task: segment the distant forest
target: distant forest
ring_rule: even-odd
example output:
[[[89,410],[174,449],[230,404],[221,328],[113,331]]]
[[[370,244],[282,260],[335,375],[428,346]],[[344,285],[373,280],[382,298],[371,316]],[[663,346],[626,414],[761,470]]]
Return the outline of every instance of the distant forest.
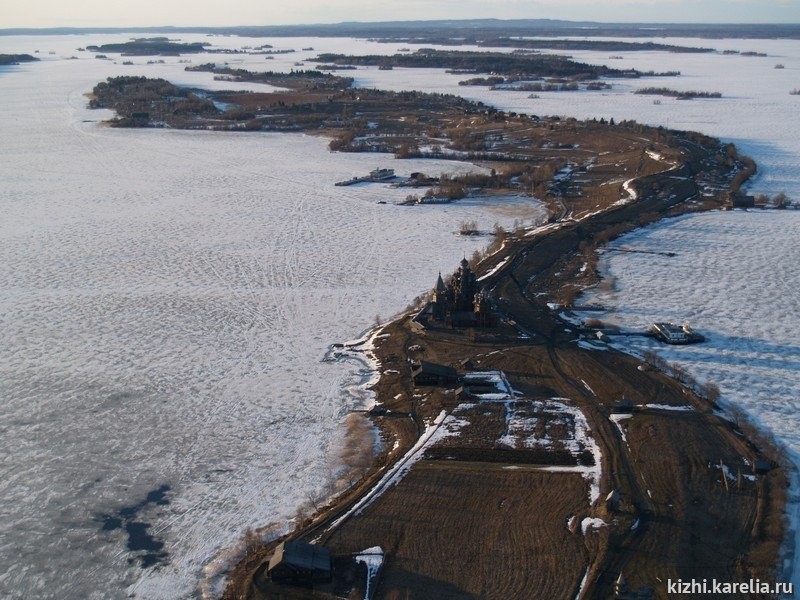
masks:
[[[270,36],[375,37],[387,38],[454,37],[484,39],[488,37],[511,36],[563,37],[568,36],[593,37],[636,37],[645,38],[678,37],[717,39],[726,38],[743,38],[760,39],[769,38],[800,39],[800,24],[689,24],[607,23],[536,19],[503,20],[495,19],[471,19],[466,20],[399,21],[376,23],[351,22],[334,24],[219,27],[62,28],[16,28],[0,29],[0,35],[108,33],[125,32],[168,34],[179,33],[197,33],[262,37]]]
[[[431,49],[421,49],[414,53],[408,54],[355,56],[329,53],[320,54],[314,61],[339,65],[427,68],[444,68],[463,73],[492,73],[504,75],[552,76],[561,77],[579,76],[595,78],[602,76],[613,77],[621,77],[626,75],[639,76],[635,71],[626,72],[604,66],[597,66],[576,62],[562,56],[538,54],[524,55],[494,52],[476,52],[446,51]]]
[[[491,48],[510,47],[508,48],[540,50],[544,49],[566,51],[581,50],[610,51],[614,52],[631,51],[665,51],[679,53],[707,53],[714,52],[714,48],[681,46],[650,42],[630,42],[614,40],[533,39],[527,38],[500,36],[488,36],[448,37],[446,33],[437,35],[417,36],[412,38],[394,37],[377,38],[376,41],[390,43],[406,42],[417,44],[442,45],[474,45]]]

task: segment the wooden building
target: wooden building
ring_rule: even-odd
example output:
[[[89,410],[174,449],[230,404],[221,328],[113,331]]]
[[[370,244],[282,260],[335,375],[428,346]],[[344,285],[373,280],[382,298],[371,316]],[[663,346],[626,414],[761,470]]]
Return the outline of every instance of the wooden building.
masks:
[[[298,541],[287,541],[279,544],[270,560],[267,573],[270,578],[276,582],[307,586],[323,583],[329,583],[332,579],[332,558],[329,550],[321,546]]]
[[[440,273],[433,291],[431,301],[425,311],[432,322],[456,328],[493,327],[494,322],[489,294],[479,286],[476,276],[465,257],[461,262],[459,268],[446,284]]]
[[[457,371],[453,368],[425,361],[421,361],[419,365],[412,372],[412,376],[415,386],[430,386],[453,387],[457,385],[459,381],[459,377]]]

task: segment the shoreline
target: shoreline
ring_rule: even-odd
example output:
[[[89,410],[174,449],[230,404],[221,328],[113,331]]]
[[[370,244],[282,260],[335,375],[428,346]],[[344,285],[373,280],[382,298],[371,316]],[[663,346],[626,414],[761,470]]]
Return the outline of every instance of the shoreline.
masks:
[[[778,581],[792,582],[797,590],[800,568],[796,558],[800,555],[800,472],[800,453],[792,449],[788,440],[781,439],[779,429],[775,429],[775,423],[765,422],[764,415],[754,411],[754,407],[742,402],[741,394],[737,398],[734,391],[733,398],[722,398],[719,411],[723,417],[736,423],[743,423],[742,427],[746,430],[748,438],[766,440],[767,444],[775,446],[780,457],[781,466],[787,479],[786,502],[783,512],[785,519],[785,534],[777,562]],[[651,349],[644,347],[635,347],[623,342],[613,342],[614,349],[632,356],[636,359],[652,363]],[[668,353],[664,356],[659,352],[658,360],[671,361],[664,372],[668,373],[673,368],[687,367],[694,362],[690,354],[683,359],[678,355]],[[746,209],[740,213],[739,219],[771,219],[767,214],[780,215],[781,211],[776,212],[773,206],[766,211]],[[663,219],[652,226],[667,229],[674,224],[679,225],[695,217],[691,212]],[[686,385],[693,389],[702,388],[702,371],[696,376],[700,381],[695,381],[691,370],[687,375],[692,381]],[[762,175],[760,171],[746,182],[751,185]],[[728,347],[715,345],[711,347],[725,353]],[[613,276],[606,265],[602,277]],[[761,389],[749,394],[757,397]],[[584,312],[584,318],[593,316]],[[602,298],[598,298],[600,305],[604,303]],[[713,209],[702,214],[714,213]],[[717,332],[722,337],[728,334]],[[744,333],[742,337],[753,335]],[[718,345],[720,340],[714,340]],[[711,326],[706,322],[705,327]]]
[[[379,426],[383,436],[393,438],[395,442],[394,448],[377,456],[370,475],[348,490],[308,522],[298,527],[288,538],[294,539],[309,539],[313,537],[319,541],[341,524],[342,514],[346,516],[359,499],[369,494],[374,484],[382,478],[384,473],[390,470],[399,458],[406,455],[402,450],[412,447],[418,440],[425,423],[424,419],[416,420],[417,438],[409,438],[409,431],[401,433],[384,419]],[[608,216],[609,209],[579,220],[558,223],[523,232],[522,236],[513,238],[498,250],[483,258],[478,271],[482,280],[507,283],[514,278],[512,271],[514,263],[520,259],[522,248],[526,248],[559,232],[564,227],[579,227],[594,218],[600,219]],[[241,563],[229,578],[225,598],[255,597],[251,588],[253,570]],[[718,208],[720,203],[708,201],[701,207],[676,203],[659,213],[657,218],[650,217],[645,223],[628,221],[630,231],[648,225],[668,216]],[[372,330],[371,335],[364,335],[373,341],[381,332],[389,330],[389,336],[405,338],[401,341],[407,342],[409,331],[402,326],[409,320],[410,312],[405,312],[388,323]],[[394,398],[386,390],[396,390],[396,382],[389,382],[385,373],[379,373],[379,379],[373,387],[376,394],[376,403],[381,406],[391,406]],[[384,343],[375,352],[378,369],[385,365],[386,354],[408,346],[392,337],[392,350],[387,350]],[[599,567],[597,562],[594,569],[590,565],[584,576],[580,593],[586,593],[587,589],[582,587],[588,584],[590,588],[598,584],[596,577]],[[692,402],[713,414],[714,404],[700,398],[691,389],[688,394],[693,397]],[[736,176],[730,186],[737,189],[755,169],[755,165],[750,161],[746,176]],[[265,557],[278,540],[260,549],[259,554]],[[680,167],[673,167],[654,175],[660,178]],[[639,206],[642,199],[641,195],[624,207]],[[619,218],[606,225],[612,228],[622,222]],[[608,349],[611,354],[624,354],[620,349]],[[559,317],[551,314],[550,319],[563,324]],[[594,352],[593,350],[579,349],[578,353]],[[679,382],[671,380],[677,385],[686,392]],[[644,209],[635,209],[634,212],[643,213]],[[732,430],[730,436],[741,435]],[[612,238],[624,232],[616,231]],[[783,557],[777,556],[775,560],[780,561]],[[551,292],[555,291],[550,281]],[[605,467],[602,476],[607,476]],[[246,563],[253,564],[252,558]],[[569,251],[561,257],[569,256]],[[317,535],[322,528],[323,534]]]

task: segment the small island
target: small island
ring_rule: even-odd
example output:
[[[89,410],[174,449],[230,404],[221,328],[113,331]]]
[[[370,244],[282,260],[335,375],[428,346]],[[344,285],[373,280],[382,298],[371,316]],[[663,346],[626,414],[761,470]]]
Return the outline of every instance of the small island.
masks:
[[[32,62],[39,61],[40,59],[31,55],[27,54],[0,54],[0,66],[13,65],[17,65],[24,62]]]
[[[473,45],[490,48],[508,47],[518,49],[522,48],[536,50],[541,49],[570,51],[575,50],[608,51],[619,52],[664,51],[676,53],[709,53],[714,52],[714,48],[682,46],[652,42],[628,42],[620,40],[558,39],[535,39],[492,35],[488,32],[484,36],[470,35],[455,37],[444,35],[428,35],[420,37],[396,36],[379,38],[374,41],[385,43],[399,43],[406,42],[418,44],[441,45]]]
[[[595,80],[601,77],[637,78],[641,77],[677,75],[677,72],[657,73],[650,71],[644,72],[633,69],[622,70],[600,65],[592,65],[575,61],[568,57],[559,55],[534,53],[477,51],[440,50],[429,48],[422,48],[413,53],[400,53],[393,55],[366,55],[356,56],[328,53],[321,54],[313,60],[320,63],[364,66],[420,68],[442,68],[454,73],[484,73],[518,79],[530,79],[550,77],[570,78],[574,80]]]
[[[669,88],[659,87],[647,87],[635,91],[634,94],[649,95],[657,95],[669,97],[673,97],[679,100],[688,100],[698,98],[721,98],[722,94],[718,92],[684,91],[674,90]]]
[[[137,38],[127,42],[85,46],[88,52],[119,53],[125,56],[179,56],[183,54],[193,54],[207,51],[208,42],[182,43],[173,41],[165,37],[152,37],[148,38]]]

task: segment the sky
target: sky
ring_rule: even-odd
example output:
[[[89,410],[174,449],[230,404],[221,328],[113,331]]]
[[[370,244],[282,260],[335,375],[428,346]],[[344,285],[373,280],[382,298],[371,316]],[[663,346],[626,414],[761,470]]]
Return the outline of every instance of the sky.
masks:
[[[503,19],[540,18],[618,22],[800,23],[800,0],[482,0],[382,0],[374,3],[361,0],[293,0],[289,2],[273,0],[72,0],[0,0],[0,28],[25,27],[114,27],[171,25],[180,26],[218,26],[335,23],[345,21],[365,21],[482,18],[490,17]]]

